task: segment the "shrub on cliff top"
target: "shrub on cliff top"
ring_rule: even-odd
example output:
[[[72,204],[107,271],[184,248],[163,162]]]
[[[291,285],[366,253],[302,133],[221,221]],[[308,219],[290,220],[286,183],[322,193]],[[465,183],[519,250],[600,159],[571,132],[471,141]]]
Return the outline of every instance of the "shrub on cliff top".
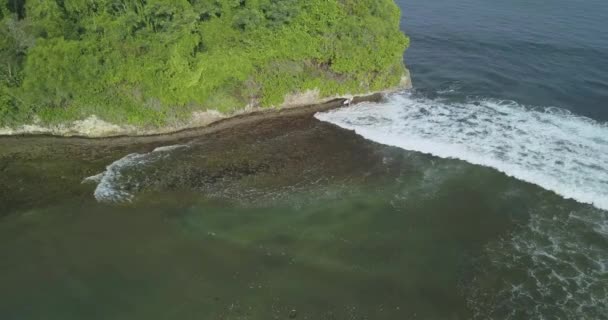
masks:
[[[9,119],[8,113],[36,114],[46,122],[73,120],[95,114],[110,121],[140,125],[164,125],[168,120],[186,117],[194,110],[215,109],[226,111],[254,102],[262,106],[280,105],[286,94],[317,88],[325,95],[368,91],[396,85],[403,71],[402,55],[409,42],[399,30],[399,10],[391,0],[0,0],[0,57],[3,63],[0,68],[4,104],[11,103],[11,108],[5,107],[0,123]]]

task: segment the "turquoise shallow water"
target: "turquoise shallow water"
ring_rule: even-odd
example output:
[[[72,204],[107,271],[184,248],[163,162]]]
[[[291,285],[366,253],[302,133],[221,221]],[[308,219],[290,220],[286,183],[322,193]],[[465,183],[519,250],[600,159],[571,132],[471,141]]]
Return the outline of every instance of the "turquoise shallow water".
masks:
[[[414,76],[415,90],[394,95],[382,104],[364,104],[328,113],[297,115],[261,120],[197,137],[156,140],[134,140],[129,143],[41,138],[0,138],[0,318],[5,319],[536,319],[606,319],[608,314],[608,218],[606,208],[608,181],[607,76],[606,4],[599,1],[514,1],[490,3],[485,1],[409,1],[398,1],[404,10],[403,27],[413,39],[406,60]]]

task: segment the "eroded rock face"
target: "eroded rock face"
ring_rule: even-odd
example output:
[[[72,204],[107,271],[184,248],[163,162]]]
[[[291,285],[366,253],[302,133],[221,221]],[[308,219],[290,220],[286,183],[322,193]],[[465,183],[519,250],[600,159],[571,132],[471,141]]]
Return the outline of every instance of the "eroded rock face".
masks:
[[[414,86],[413,85],[410,72],[408,69],[405,69],[405,73],[402,77],[400,83],[400,87],[403,89],[410,89]]]

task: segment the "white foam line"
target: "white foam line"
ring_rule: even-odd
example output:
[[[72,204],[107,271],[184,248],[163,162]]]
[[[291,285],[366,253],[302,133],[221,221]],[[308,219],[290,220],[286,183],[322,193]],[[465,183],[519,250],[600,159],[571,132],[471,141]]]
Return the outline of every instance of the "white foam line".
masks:
[[[151,152],[142,154],[136,153],[130,154],[114,162],[107,166],[105,171],[101,173],[84,179],[82,183],[91,182],[99,183],[93,193],[98,202],[131,202],[134,196],[133,192],[140,186],[138,182],[131,179],[127,176],[123,176],[122,172],[126,169],[145,165],[161,158],[163,154],[181,148],[189,147],[186,145],[173,145],[169,146],[158,147]]]
[[[513,177],[542,187],[566,198],[593,205],[604,210],[608,210],[608,126],[554,107],[539,111],[511,102],[488,100],[480,100],[467,103],[448,103],[441,100],[415,99],[408,94],[393,95],[386,103],[366,103],[322,113],[315,114],[317,119],[335,124],[376,142],[446,158],[460,159],[476,165],[491,167]]]
[[[167,152],[182,148],[185,148],[189,146],[185,145],[172,145],[170,146],[164,146],[155,148],[152,152]]]

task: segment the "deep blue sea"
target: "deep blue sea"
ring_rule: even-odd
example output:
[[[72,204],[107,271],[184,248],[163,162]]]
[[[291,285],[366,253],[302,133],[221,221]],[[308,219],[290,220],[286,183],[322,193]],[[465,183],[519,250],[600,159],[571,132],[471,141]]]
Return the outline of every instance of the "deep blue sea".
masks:
[[[559,107],[599,121],[608,121],[608,24],[608,2],[600,0],[505,0],[466,0],[460,1],[438,0],[397,0],[403,12],[402,28],[411,38],[411,46],[404,59],[414,75],[415,88],[432,96],[438,92],[449,91],[455,96],[514,100],[521,105],[543,107]]]

